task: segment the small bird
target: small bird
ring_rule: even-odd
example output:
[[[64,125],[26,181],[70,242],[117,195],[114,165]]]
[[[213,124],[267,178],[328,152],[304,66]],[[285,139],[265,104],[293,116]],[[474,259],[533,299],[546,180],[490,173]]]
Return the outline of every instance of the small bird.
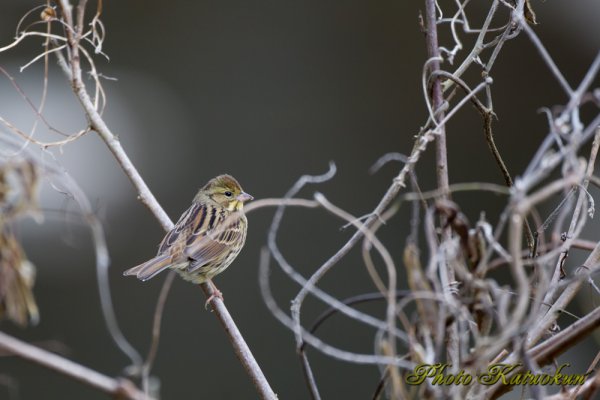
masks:
[[[212,179],[198,191],[191,206],[183,213],[174,227],[164,238],[160,244],[157,256],[146,262],[125,271],[123,275],[135,275],[138,279],[145,281],[152,278],[164,270],[169,268],[178,272],[185,280],[198,284],[209,281],[216,293],[207,300],[207,305],[215,296],[222,298],[221,294],[212,284],[212,278],[226,269],[239,254],[245,242],[248,222],[243,210],[244,203],[254,198],[250,195],[244,192],[236,179],[229,175],[221,175]]]

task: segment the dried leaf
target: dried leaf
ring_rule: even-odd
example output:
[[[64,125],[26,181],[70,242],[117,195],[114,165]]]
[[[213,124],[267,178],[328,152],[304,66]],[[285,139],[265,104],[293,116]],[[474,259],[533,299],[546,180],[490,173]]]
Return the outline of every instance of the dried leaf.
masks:
[[[5,225],[0,233],[0,317],[9,319],[21,326],[27,326],[29,322],[34,325],[38,323],[39,319],[39,312],[32,291],[35,279],[35,268],[32,263],[27,260],[23,251],[18,241],[10,229]]]

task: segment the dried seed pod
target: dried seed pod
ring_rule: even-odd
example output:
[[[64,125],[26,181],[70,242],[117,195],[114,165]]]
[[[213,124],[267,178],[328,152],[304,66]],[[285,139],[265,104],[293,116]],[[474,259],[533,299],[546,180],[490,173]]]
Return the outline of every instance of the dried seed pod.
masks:
[[[8,226],[3,226],[0,235],[0,317],[9,319],[21,326],[25,326],[29,323],[34,325],[38,323],[39,319],[39,312],[32,290],[35,278],[35,268],[32,263],[27,260],[23,251],[18,241]]]
[[[41,20],[47,22],[52,20],[56,18],[56,12],[54,8],[52,7],[45,7],[43,11],[41,12],[40,16]]]

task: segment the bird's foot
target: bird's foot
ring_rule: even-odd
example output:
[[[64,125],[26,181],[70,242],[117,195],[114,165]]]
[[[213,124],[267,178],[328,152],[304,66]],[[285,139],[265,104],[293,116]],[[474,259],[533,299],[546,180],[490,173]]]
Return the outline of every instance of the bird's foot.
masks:
[[[210,280],[210,284],[213,290],[213,294],[206,300],[205,305],[205,309],[208,309],[208,305],[216,298],[222,299],[220,300],[223,301],[224,299],[221,291],[217,289],[215,285]]]

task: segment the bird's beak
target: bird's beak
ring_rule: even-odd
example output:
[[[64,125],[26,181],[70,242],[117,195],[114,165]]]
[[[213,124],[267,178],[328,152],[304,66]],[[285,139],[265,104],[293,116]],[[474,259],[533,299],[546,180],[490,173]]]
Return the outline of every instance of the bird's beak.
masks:
[[[237,196],[236,199],[237,200],[241,202],[244,202],[249,201],[254,199],[253,196],[250,195],[244,192],[243,192]]]

